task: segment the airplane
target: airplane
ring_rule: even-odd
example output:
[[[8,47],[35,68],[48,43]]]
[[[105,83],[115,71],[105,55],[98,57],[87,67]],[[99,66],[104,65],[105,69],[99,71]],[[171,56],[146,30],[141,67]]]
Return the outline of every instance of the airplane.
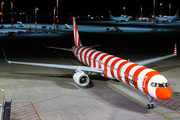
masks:
[[[172,22],[179,17],[178,12],[179,14],[179,10],[177,10],[176,14],[173,16],[159,17],[155,17],[155,22],[158,23],[167,23]]]
[[[146,94],[149,98],[149,102],[146,107],[147,107],[147,109],[155,108],[154,107],[153,99],[161,99],[163,100],[170,99],[172,95],[172,93],[170,85],[168,81],[162,74],[155,70],[143,66],[152,63],[172,57],[177,55],[176,42],[175,45],[173,54],[168,55],[156,58],[154,58],[133,62],[128,61],[130,60],[126,60],[104,52],[93,49],[97,45],[88,47],[89,46],[83,46],[81,41],[80,38],[77,27],[74,16],[72,19],[73,23],[74,41],[75,44],[71,49],[55,47],[51,47],[47,46],[49,48],[64,50],[73,52],[73,53],[78,60],[88,66],[63,65],[57,64],[35,63],[26,62],[12,61],[7,60],[6,56],[3,49],[4,59],[9,63],[28,65],[47,67],[56,68],[72,69],[76,71],[75,72],[73,76],[73,80],[74,80],[76,84],[82,87],[85,87],[92,83],[89,77],[85,72],[93,73],[97,73],[107,78],[112,79],[114,79],[123,82],[128,85]]]
[[[129,20],[129,18],[127,17],[114,17],[109,9],[110,19],[116,21],[117,22],[121,21],[119,22],[128,22]]]
[[[168,16],[169,18],[172,22],[176,19],[179,18],[179,10],[177,10],[176,14],[173,16]]]

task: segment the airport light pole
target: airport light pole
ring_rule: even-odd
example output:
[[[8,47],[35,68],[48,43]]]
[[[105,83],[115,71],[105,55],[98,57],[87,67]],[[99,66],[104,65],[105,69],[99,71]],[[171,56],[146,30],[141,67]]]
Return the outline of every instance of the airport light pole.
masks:
[[[162,3],[160,3],[160,13],[162,17]]]
[[[58,0],[57,1],[57,30],[59,26],[58,25],[59,20],[58,17]]]
[[[153,16],[152,14],[153,20],[153,32],[154,30],[154,23],[155,11],[155,0],[153,0]]]
[[[2,0],[1,5],[1,18],[2,28],[3,26],[3,6],[4,2]]]
[[[37,29],[37,12],[38,8],[36,6],[35,11],[35,29]]]
[[[13,28],[13,5],[12,1],[10,1],[11,5],[11,24]]]
[[[56,7],[54,7],[54,24],[53,22],[54,28],[54,33],[55,31],[55,13]]]
[[[142,17],[142,6],[141,8],[141,19]]]
[[[124,16],[125,14],[125,8],[127,7],[123,7],[124,11]]]
[[[171,10],[171,3],[169,3],[169,16],[170,18]]]

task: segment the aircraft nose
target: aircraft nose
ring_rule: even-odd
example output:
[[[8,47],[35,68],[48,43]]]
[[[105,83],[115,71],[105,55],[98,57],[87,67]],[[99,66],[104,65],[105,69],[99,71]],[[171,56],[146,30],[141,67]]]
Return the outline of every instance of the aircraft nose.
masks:
[[[166,88],[157,87],[156,90],[156,95],[158,99],[164,99],[162,100],[170,99],[172,95],[171,87],[170,86]]]

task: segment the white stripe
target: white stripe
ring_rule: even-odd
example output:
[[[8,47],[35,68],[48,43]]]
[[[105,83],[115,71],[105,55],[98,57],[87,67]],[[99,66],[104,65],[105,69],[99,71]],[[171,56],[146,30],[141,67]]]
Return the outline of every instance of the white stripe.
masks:
[[[145,75],[149,72],[153,71],[155,70],[149,69],[144,69],[143,72],[142,70],[138,76],[138,82],[137,80],[138,87],[140,91],[144,92],[142,86],[144,85],[142,83],[144,80]]]
[[[143,67],[138,65],[134,67],[130,70],[129,75],[132,75],[128,77],[130,78],[131,80],[133,75],[134,77],[134,73],[135,73],[137,69],[142,68],[140,67]],[[131,86],[135,88],[136,87],[132,84],[130,84]]]
[[[102,69],[104,69],[105,63],[106,60],[111,56],[113,55],[108,55],[106,56],[102,59],[102,61],[104,64],[102,67]]]
[[[100,66],[103,66],[101,61],[99,60],[101,57],[102,56],[107,53],[102,53],[100,54],[99,54],[96,60],[102,65]],[[102,68],[101,67],[101,69],[102,69]]]
[[[80,56],[83,56],[80,54],[81,52],[81,50],[85,47],[81,47],[78,52],[79,54],[78,55],[79,60],[82,62],[80,58]]]
[[[94,56],[98,53],[100,52],[98,51],[96,51],[96,52],[92,54],[91,58],[94,60],[95,60],[95,61],[96,66],[98,62],[94,59]],[[92,62],[92,68],[94,66],[94,62]],[[96,67],[97,69],[97,66]]]
[[[82,58],[84,65],[85,63],[85,58],[84,60],[85,53],[88,49],[89,51],[89,48],[87,48],[82,52],[83,56]]]
[[[90,53],[94,51],[93,49],[91,50],[87,53],[86,62],[87,60],[87,65],[89,66],[90,65],[89,61],[89,57]]]
[[[122,67],[121,76],[122,74],[122,81],[127,84],[125,80],[125,75],[124,75],[126,70],[130,65],[135,64],[130,62],[128,63],[127,63],[123,66]]]
[[[113,78],[110,70],[110,67],[107,67],[108,72],[108,76],[109,78],[114,79],[114,76]],[[112,62],[116,60],[118,58],[117,57],[110,59],[110,61],[108,62],[108,66],[111,66]],[[114,70],[113,71],[114,73]],[[117,73],[117,72],[116,71],[116,73]],[[110,74],[110,75],[109,76],[109,74]],[[111,76],[111,77],[110,78],[110,76]]]
[[[74,51],[75,55],[76,56],[77,51],[78,47],[75,47],[75,53]]]
[[[117,69],[119,65],[123,62],[127,60],[120,60],[115,64],[114,68],[115,68],[114,70],[114,72],[115,78],[119,80],[117,73],[117,70],[115,70],[116,68]],[[120,69],[119,72],[121,72]]]

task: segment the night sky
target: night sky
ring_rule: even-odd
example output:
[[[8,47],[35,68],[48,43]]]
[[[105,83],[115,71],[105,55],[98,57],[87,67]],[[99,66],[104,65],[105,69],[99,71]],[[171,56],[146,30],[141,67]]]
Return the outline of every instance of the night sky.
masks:
[[[143,14],[149,15],[152,13],[153,5],[153,0],[114,0],[104,1],[100,0],[82,1],[84,2],[77,0],[59,0],[59,13],[64,12],[69,12],[75,14],[81,14],[92,13],[106,15],[104,16],[108,15],[108,9],[110,9],[115,17],[116,16],[123,14],[123,6],[126,6],[126,14],[129,15],[136,15],[140,14],[140,8],[142,5],[143,9]],[[12,0],[13,1],[14,7],[14,11],[21,12],[25,11],[27,13],[33,12],[35,7],[38,7],[39,9],[38,13],[41,14],[47,13],[48,12],[52,12],[54,7],[56,7],[56,0]],[[169,2],[171,2],[171,9],[172,7],[171,13],[173,16],[176,12],[178,8],[179,10],[180,6],[177,2],[177,0],[156,0],[156,13],[157,15],[160,11],[160,7],[159,3],[163,2],[163,13],[168,15],[169,13]],[[5,4],[4,5],[4,12],[10,12],[10,0],[4,0]]]

